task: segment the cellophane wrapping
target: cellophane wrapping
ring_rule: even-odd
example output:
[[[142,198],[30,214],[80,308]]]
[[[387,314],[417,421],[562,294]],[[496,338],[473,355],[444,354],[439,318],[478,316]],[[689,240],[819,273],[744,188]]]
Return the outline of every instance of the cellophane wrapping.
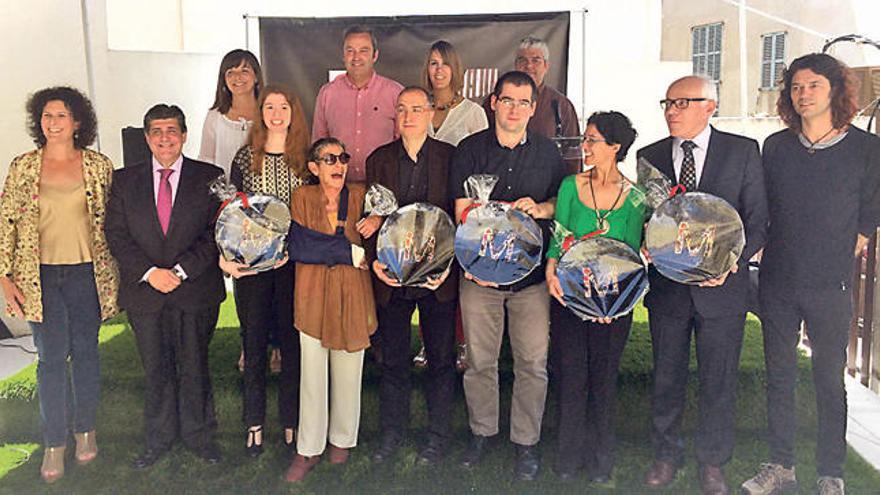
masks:
[[[676,195],[662,203],[653,213],[647,225],[645,236],[645,244],[654,265],[660,274],[674,281],[687,284],[697,284],[720,276],[729,271],[742,254],[745,243],[744,228],[738,212],[725,200],[710,194],[698,192],[690,192]]]
[[[258,272],[271,270],[277,262],[285,257],[287,245],[287,237],[291,219],[289,206],[273,196],[257,194],[245,194],[246,200],[236,194],[235,187],[223,178],[219,178],[210,185],[211,191],[225,203],[219,214],[215,227],[215,241],[221,253],[227,261],[233,261],[247,265],[250,269]]]
[[[583,320],[609,317],[614,318],[628,314],[648,290],[649,286],[646,267],[638,254],[624,242],[604,237],[594,237],[574,242],[557,263],[556,274],[560,282],[566,307]]]
[[[455,228],[449,215],[442,209],[434,205],[425,203],[415,203],[403,207],[387,216],[378,234],[377,241],[377,260],[387,266],[386,273],[404,286],[420,286],[433,279],[440,277],[451,265],[454,253]]]
[[[456,230],[454,246],[456,258],[463,270],[480,280],[501,285],[513,284],[523,279],[541,264],[543,235],[539,226],[529,215],[513,208],[510,204],[488,200],[497,179],[494,175],[473,175],[468,178],[465,185],[465,192],[478,204],[467,212],[466,217]]]

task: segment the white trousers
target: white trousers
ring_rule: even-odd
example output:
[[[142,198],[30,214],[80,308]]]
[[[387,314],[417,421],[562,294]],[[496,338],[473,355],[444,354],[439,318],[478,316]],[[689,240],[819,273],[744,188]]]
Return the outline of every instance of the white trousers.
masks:
[[[322,454],[328,442],[339,448],[350,448],[356,446],[359,426],[361,401],[361,385],[364,350],[353,353],[341,350],[331,350],[322,346],[321,341],[300,332],[301,354],[301,371],[299,425],[297,437],[297,451],[300,455],[308,457]]]

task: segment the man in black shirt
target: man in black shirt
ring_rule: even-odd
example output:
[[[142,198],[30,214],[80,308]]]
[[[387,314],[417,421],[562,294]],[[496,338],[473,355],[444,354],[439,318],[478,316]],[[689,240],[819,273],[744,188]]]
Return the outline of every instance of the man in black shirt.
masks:
[[[742,484],[743,494],[767,494],[795,487],[794,451],[796,426],[794,396],[797,373],[797,346],[801,321],[805,322],[811,345],[811,357],[817,402],[818,430],[817,456],[818,494],[844,494],[843,465],[846,453],[846,397],[843,379],[849,325],[852,317],[851,287],[853,256],[860,256],[880,221],[880,139],[849,124],[857,110],[851,72],[843,63],[826,54],[811,54],[796,59],[785,73],[777,108],[788,128],[767,138],[762,151],[768,196],[770,223],[760,271],[760,297],[767,376],[767,410],[771,459],[756,476]]]
[[[382,372],[380,383],[380,425],[382,432],[380,447],[371,455],[374,462],[382,463],[391,458],[398,449],[408,428],[411,389],[410,374],[410,355],[411,317],[417,305],[428,360],[426,397],[428,409],[428,442],[418,455],[418,463],[426,465],[436,464],[444,457],[451,434],[451,412],[455,383],[454,337],[457,296],[457,278],[454,274],[426,288],[414,287],[402,288],[396,280],[387,276],[381,263],[373,260],[374,286],[379,325],[378,335],[383,349]],[[417,202],[434,204],[453,215],[452,202],[447,191],[450,161],[455,147],[427,136],[434,112],[428,93],[420,87],[408,87],[396,98],[397,129],[401,138],[376,149],[366,160],[366,176],[369,184],[379,183],[393,192],[401,207]],[[382,218],[371,216],[358,223],[359,232],[364,236],[369,257],[375,259],[376,233]]]
[[[549,327],[549,299],[542,267],[537,267],[525,279],[509,286],[499,286],[478,280],[466,273],[460,284],[461,309],[470,363],[463,380],[473,439],[461,462],[466,467],[473,467],[482,458],[488,438],[499,432],[498,360],[506,315],[514,362],[515,378],[511,409],[511,441],[516,445],[517,459],[515,473],[519,479],[532,480],[536,475],[540,466],[535,447],[539,440],[547,388],[547,358]],[[547,138],[526,130],[529,120],[534,115],[537,90],[533,79],[523,72],[511,71],[500,77],[491,96],[495,125],[462,141],[454,154],[449,189],[455,203],[456,219],[472,202],[464,192],[464,181],[473,174],[492,174],[499,178],[490,196],[492,200],[511,201],[514,206],[536,219],[542,228],[545,246],[550,237],[549,226],[555,211],[555,198],[560,184],[566,173],[565,165],[553,143]]]

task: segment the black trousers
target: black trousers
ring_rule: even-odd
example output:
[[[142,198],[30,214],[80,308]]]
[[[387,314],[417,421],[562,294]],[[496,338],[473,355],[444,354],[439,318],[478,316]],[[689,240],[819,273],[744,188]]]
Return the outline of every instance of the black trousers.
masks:
[[[744,330],[745,314],[708,318],[701,315],[688,300],[689,311],[685,308],[687,316],[667,314],[649,310],[649,326],[651,331],[654,367],[654,387],[652,395],[652,431],[656,458],[680,464],[683,457],[683,442],[679,436],[685,404],[692,333],[695,337],[699,379],[697,428],[694,441],[696,458],[701,464],[719,467],[730,461],[734,445],[734,435],[737,377]]]
[[[144,425],[146,437],[146,447],[161,450],[168,449],[179,436],[188,448],[199,450],[212,442],[217,428],[208,362],[208,348],[215,329],[219,311],[219,305],[194,310],[177,308],[166,305],[160,312],[146,313],[129,312],[128,317],[134,332],[138,349],[145,373],[145,390]]]
[[[236,307],[242,331],[245,365],[243,380],[244,420],[247,426],[264,425],[266,416],[267,360],[267,347],[272,332],[277,334],[282,360],[282,368],[279,376],[278,407],[279,420],[283,428],[296,428],[298,424],[299,404],[300,353],[299,336],[293,325],[294,263],[288,263],[280,268],[241,278],[236,281]]]
[[[383,352],[382,373],[380,383],[380,426],[384,433],[404,435],[409,423],[411,387],[411,319],[414,309],[418,307],[423,339],[428,360],[426,400],[428,409],[428,435],[437,441],[446,442],[451,435],[451,414],[456,376],[455,367],[455,317],[456,301],[439,302],[433,294],[412,301],[400,297],[401,291],[396,290],[386,307],[377,307],[380,338]]]
[[[558,439],[556,467],[560,471],[573,471],[585,466],[590,476],[610,475],[614,465],[616,398],[617,379],[620,360],[631,328],[632,313],[620,318],[609,324],[601,324],[582,320],[553,299],[551,303],[551,344],[555,349],[555,375],[558,405],[557,410]]]
[[[817,471],[820,476],[842,477],[846,450],[847,403],[843,377],[848,341],[848,330],[852,315],[852,294],[847,286],[827,289],[804,289],[798,288],[776,289],[762,286],[760,291],[767,383],[767,409],[771,458],[774,463],[792,466],[795,460],[794,452],[797,423],[795,416],[795,391],[797,376],[797,347],[801,322],[805,321],[811,347],[812,374],[817,402],[818,433],[816,449]]]

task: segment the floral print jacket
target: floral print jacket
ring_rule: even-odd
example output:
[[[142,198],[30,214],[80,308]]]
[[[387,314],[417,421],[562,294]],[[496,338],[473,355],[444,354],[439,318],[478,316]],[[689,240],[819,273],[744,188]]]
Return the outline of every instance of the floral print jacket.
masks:
[[[11,163],[0,200],[0,274],[10,277],[24,295],[23,312],[27,321],[42,322],[43,316],[40,279],[39,227],[39,189],[42,161],[42,149],[37,149],[16,157]],[[119,275],[115,262],[110,254],[104,234],[105,207],[109,192],[113,166],[109,158],[95,151],[84,149],[82,153],[84,183],[86,192],[87,207],[90,219],[90,238],[95,277],[101,309],[101,317],[103,321],[119,313],[116,299]]]

